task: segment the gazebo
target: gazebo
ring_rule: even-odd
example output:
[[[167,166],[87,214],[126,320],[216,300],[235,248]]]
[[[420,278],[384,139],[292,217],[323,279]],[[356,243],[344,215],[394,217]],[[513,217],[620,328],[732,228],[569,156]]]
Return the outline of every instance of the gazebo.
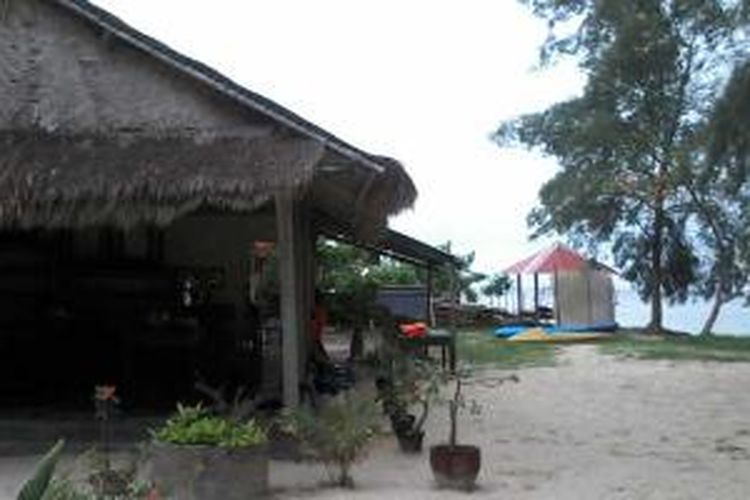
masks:
[[[613,269],[592,259],[587,259],[562,243],[558,242],[519,261],[505,269],[505,273],[516,275],[516,287],[519,317],[522,312],[523,295],[522,290],[522,275],[532,275],[534,282],[534,311],[537,316],[539,309],[539,274],[551,274],[554,302],[553,308],[557,325],[586,326],[614,323],[614,289],[611,276],[617,273]]]

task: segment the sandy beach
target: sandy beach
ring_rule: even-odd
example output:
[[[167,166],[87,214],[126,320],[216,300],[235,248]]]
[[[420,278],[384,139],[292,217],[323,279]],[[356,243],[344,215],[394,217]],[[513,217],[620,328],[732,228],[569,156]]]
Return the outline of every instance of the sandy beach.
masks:
[[[556,366],[517,370],[521,382],[496,388],[471,387],[466,391],[482,403],[483,411],[479,416],[464,415],[459,431],[461,441],[482,445],[483,462],[478,489],[470,497],[517,499],[746,499],[750,494],[750,419],[750,364],[738,363],[648,361],[624,359],[598,354],[596,346],[578,345],[562,348]],[[279,498],[312,499],[429,499],[468,498],[465,493],[435,490],[426,455],[411,457],[399,453],[394,440],[384,440],[355,471],[356,491],[313,488],[322,471],[289,464],[276,464],[271,477]],[[443,440],[447,434],[446,410],[437,407],[428,424],[428,444]],[[289,488],[292,477],[300,489]]]
[[[722,500],[745,499],[750,495],[750,419],[750,363],[642,361],[601,355],[592,344],[562,347],[556,366],[518,369],[520,383],[491,388],[475,385],[467,388],[467,397],[474,397],[483,407],[481,415],[463,415],[459,430],[460,441],[482,445],[483,462],[478,489],[469,497],[516,499],[718,499]],[[392,436],[380,438],[369,457],[354,470],[356,490],[341,490],[321,485],[326,472],[317,465],[277,461],[271,463],[272,498],[284,499],[433,499],[468,498],[466,493],[436,490],[432,480],[426,454],[411,456],[400,453]],[[7,456],[0,458],[0,498],[12,498],[18,482],[33,464],[33,457],[16,458]],[[427,426],[427,446],[447,438],[447,413],[444,407],[435,407]]]

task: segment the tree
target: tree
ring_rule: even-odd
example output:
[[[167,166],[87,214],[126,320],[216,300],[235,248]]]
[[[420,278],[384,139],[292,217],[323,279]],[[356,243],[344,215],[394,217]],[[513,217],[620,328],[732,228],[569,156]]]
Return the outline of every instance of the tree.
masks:
[[[750,154],[750,138],[745,128],[750,121],[750,59],[736,67],[721,97],[717,102],[706,129],[707,151],[697,175],[691,176],[687,188],[696,207],[696,215],[703,229],[699,234],[705,247],[712,250],[712,257],[705,266],[704,277],[698,288],[699,293],[707,299],[713,297],[713,305],[702,329],[701,334],[710,334],[723,304],[743,295],[750,298],[748,283],[750,276],[750,192],[747,165]]]
[[[377,288],[383,285],[427,285],[427,270],[389,257],[378,256],[369,251],[348,244],[325,240],[320,240],[317,250],[321,273],[320,287],[338,297],[332,299],[331,316],[347,324],[353,324],[355,317],[362,318],[361,312],[367,310],[366,304],[373,302]],[[476,302],[479,296],[473,286],[487,278],[484,274],[471,270],[475,259],[475,251],[462,255],[456,255],[457,266],[454,284],[450,271],[444,268],[433,269],[433,289],[436,294],[447,294],[451,292],[452,283],[460,295],[469,302]],[[451,254],[451,241],[437,247],[444,251]],[[353,309],[350,304],[354,299],[361,305]]]
[[[494,136],[501,145],[523,144],[555,157],[563,168],[540,190],[540,204],[528,217],[536,235],[555,232],[568,234],[573,240],[594,245],[610,243],[617,265],[624,270],[624,277],[633,281],[643,299],[651,299],[650,331],[662,330],[662,299],[685,301],[691,288],[701,277],[695,242],[691,236],[693,224],[704,224],[696,215],[695,198],[685,186],[697,187],[696,166],[705,163],[705,133],[719,94],[732,69],[728,62],[740,52],[745,40],[738,35],[740,5],[718,0],[632,0],[521,0],[549,22],[550,36],[540,51],[543,64],[565,55],[576,57],[588,80],[581,96],[552,106],[544,111],[503,123]],[[562,25],[569,34],[559,37],[557,27]]]
[[[461,255],[454,255],[457,263],[455,272],[455,276],[451,276],[451,271],[443,268],[436,270],[436,275],[434,278],[434,288],[436,293],[443,294],[451,293],[451,286],[454,286],[459,298],[463,297],[468,303],[476,303],[478,300],[478,293],[473,287],[486,279],[486,275],[472,270],[476,255],[474,251]],[[441,245],[437,245],[439,249],[449,254],[452,254],[452,242],[449,241]]]
[[[491,299],[495,298],[499,298],[505,295],[512,286],[511,279],[506,274],[502,273],[500,274],[494,274],[487,279],[487,284],[482,289],[483,294]]]

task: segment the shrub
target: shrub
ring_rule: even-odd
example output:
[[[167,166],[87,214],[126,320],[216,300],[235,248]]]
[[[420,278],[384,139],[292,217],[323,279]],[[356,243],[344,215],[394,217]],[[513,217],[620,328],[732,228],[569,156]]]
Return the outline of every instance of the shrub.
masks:
[[[48,452],[37,465],[34,475],[30,479],[26,481],[18,495],[18,500],[41,500],[49,489],[50,485],[52,481],[55,469],[58,462],[64,446],[64,440],[59,440]]]
[[[178,404],[178,412],[168,420],[163,427],[152,433],[155,439],[161,442],[182,445],[200,445],[217,446],[225,448],[239,448],[266,443],[266,434],[254,420],[239,421],[212,415],[204,408],[199,405],[191,407]]]
[[[335,465],[338,469],[338,474],[335,481],[339,486],[350,487],[354,484],[350,474],[351,465],[364,457],[368,446],[378,431],[380,418],[377,404],[371,399],[349,393],[344,393],[329,402],[317,412],[308,408],[301,408],[286,413],[283,418],[283,424],[286,430],[299,439],[314,454],[316,458],[327,466]]]

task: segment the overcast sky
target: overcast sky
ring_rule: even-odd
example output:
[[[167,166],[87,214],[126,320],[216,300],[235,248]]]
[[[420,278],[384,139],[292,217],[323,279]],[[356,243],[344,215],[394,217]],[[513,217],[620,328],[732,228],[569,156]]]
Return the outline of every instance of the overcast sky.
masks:
[[[583,80],[572,64],[543,71],[532,71],[547,27],[514,0],[459,1],[399,0],[359,1],[345,0],[291,1],[213,0],[209,2],[187,2],[183,0],[94,0],[130,24],[178,50],[221,71],[235,81],[287,107],[347,141],[370,152],[392,156],[403,162],[420,192],[414,209],[392,220],[391,226],[434,245],[451,239],[456,253],[477,250],[476,269],[489,272],[498,271],[542,244],[529,242],[525,216],[536,203],[539,186],[556,171],[554,161],[521,151],[502,151],[488,139],[501,120],[537,109],[579,93]]]

